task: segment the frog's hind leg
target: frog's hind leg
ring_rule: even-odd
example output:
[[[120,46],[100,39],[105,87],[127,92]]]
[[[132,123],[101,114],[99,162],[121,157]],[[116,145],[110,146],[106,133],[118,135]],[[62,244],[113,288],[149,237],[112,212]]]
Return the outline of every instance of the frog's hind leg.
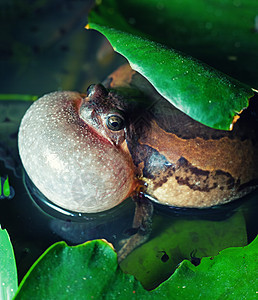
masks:
[[[127,255],[128,255],[136,248],[142,244],[148,239],[151,232],[152,226],[153,205],[150,200],[149,200],[142,195],[138,195],[133,198],[135,202],[136,207],[134,216],[133,225],[129,231],[132,235],[128,238],[121,241],[122,246],[118,253],[118,263],[125,259]]]

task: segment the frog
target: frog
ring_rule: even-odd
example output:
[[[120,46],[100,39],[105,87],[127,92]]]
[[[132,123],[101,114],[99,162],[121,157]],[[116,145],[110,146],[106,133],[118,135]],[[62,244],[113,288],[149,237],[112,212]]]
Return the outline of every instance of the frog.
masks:
[[[258,162],[257,101],[250,101],[249,108],[243,112],[231,131],[213,129],[191,118],[162,97],[146,79],[127,64],[120,67],[106,78],[102,83],[90,85],[86,93],[64,91],[47,94],[32,104],[22,119],[18,136],[19,151],[22,163],[30,179],[43,194],[57,206],[80,213],[97,213],[112,209],[129,197],[133,199],[136,205],[131,236],[123,242],[119,253],[119,261],[123,260],[130,252],[144,242],[149,236],[153,211],[153,203],[169,207],[203,209],[225,204],[240,198],[255,190],[258,185]]]

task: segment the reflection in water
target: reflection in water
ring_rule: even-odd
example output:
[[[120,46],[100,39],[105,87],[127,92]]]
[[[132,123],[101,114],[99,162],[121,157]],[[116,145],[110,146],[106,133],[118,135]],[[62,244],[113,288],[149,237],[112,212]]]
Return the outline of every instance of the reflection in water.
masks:
[[[120,238],[125,238],[124,233],[128,228],[132,222],[134,210],[134,203],[129,199],[113,209],[101,213],[89,214],[84,214],[66,210],[56,205],[47,199],[36,187],[25,172],[24,179],[24,183],[31,198],[44,214],[48,216],[49,224],[50,229],[61,238],[70,244],[77,244],[94,239],[100,239],[104,238],[116,246]]]

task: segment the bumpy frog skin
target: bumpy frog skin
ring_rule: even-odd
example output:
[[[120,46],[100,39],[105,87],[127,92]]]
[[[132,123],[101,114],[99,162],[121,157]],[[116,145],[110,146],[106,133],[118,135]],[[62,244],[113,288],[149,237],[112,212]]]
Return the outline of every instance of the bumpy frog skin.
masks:
[[[22,120],[19,133],[19,151],[25,170],[38,189],[50,200],[61,207],[78,212],[94,213],[112,208],[129,196],[145,187],[144,194],[151,199],[160,203],[173,206],[202,208],[225,203],[245,195],[257,187],[258,177],[257,132],[252,124],[258,120],[244,113],[231,132],[222,131],[209,128],[195,121],[175,108],[159,95],[154,90],[142,77],[125,65],[109,76],[103,84],[107,89],[100,85],[90,86],[87,96],[72,92],[57,92],[46,95],[34,103],[29,109]],[[134,101],[123,96],[125,89],[135,89],[143,91],[145,95]]]

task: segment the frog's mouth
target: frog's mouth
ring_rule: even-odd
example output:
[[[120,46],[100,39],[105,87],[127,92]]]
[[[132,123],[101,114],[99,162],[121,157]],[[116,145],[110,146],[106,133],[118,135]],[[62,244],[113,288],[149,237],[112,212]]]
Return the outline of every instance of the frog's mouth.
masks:
[[[97,132],[89,125],[79,119],[78,109],[82,101],[80,94],[72,92],[57,92],[46,95],[34,103],[27,112],[22,120],[19,132],[19,151],[24,168],[32,181],[47,198],[59,206],[72,211],[87,213],[93,213],[107,210],[117,205],[131,193],[135,183],[133,164],[129,155],[120,148],[115,146]]]

